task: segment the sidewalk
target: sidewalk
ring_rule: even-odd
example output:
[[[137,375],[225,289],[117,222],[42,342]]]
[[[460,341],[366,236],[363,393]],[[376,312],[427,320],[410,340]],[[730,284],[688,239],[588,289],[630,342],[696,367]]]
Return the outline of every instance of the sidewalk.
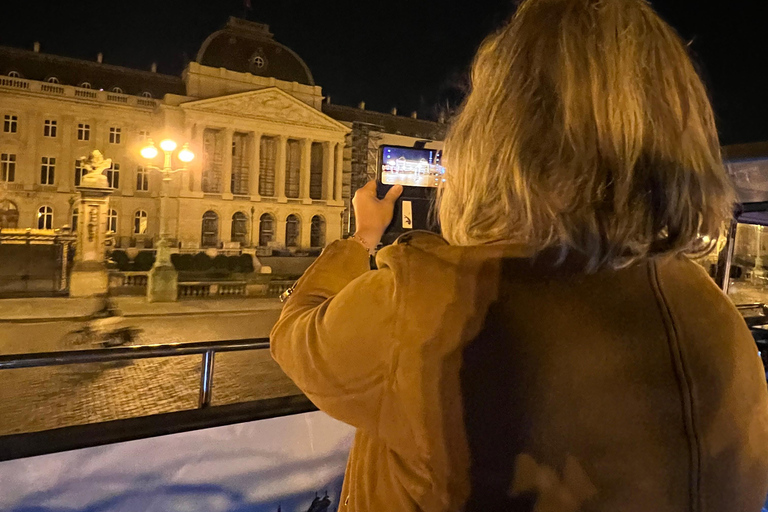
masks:
[[[282,306],[277,298],[234,298],[185,300],[171,303],[149,303],[144,296],[133,297],[113,297],[113,301],[126,317],[178,316],[227,314],[236,313],[248,313],[267,310],[279,310]],[[100,300],[95,298],[25,298],[21,299],[0,299],[0,323],[21,323],[84,320],[101,306]]]

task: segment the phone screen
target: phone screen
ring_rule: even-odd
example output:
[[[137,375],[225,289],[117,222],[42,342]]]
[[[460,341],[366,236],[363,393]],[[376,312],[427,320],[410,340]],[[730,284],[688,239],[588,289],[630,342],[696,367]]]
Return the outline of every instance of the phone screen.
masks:
[[[415,187],[436,188],[444,179],[445,168],[441,164],[442,151],[433,149],[418,149],[383,145],[381,157],[380,182],[386,185],[398,185]]]

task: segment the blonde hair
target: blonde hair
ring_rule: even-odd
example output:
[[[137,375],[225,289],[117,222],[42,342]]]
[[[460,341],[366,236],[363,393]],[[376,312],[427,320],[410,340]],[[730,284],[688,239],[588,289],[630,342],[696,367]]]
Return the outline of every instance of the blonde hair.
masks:
[[[679,36],[642,0],[526,0],[508,25],[482,43],[472,68],[472,89],[450,129],[445,149],[446,180],[438,192],[437,210],[445,239],[454,244],[471,245],[503,240],[522,243],[537,251],[552,247],[577,251],[589,258],[588,270],[606,267],[619,268],[644,258],[665,254],[701,255],[712,249],[722,223],[732,212],[734,195],[722,163],[718,138],[709,98]]]

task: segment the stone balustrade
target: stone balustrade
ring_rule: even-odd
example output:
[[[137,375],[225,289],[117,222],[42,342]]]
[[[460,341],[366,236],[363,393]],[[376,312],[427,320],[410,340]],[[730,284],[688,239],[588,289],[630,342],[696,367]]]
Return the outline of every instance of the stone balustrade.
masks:
[[[0,89],[10,89],[45,94],[53,96],[91,100],[103,103],[120,104],[128,106],[150,109],[155,109],[160,102],[154,99],[111,92],[50,83],[5,76],[0,76]]]

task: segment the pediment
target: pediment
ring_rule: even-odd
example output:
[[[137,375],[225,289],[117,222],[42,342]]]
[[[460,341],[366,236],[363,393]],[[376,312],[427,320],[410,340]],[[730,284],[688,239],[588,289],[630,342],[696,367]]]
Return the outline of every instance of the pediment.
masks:
[[[182,108],[193,111],[204,112],[290,124],[323,129],[346,133],[350,130],[341,123],[277,88],[272,87],[255,91],[250,91],[231,95],[188,102],[181,104]]]

